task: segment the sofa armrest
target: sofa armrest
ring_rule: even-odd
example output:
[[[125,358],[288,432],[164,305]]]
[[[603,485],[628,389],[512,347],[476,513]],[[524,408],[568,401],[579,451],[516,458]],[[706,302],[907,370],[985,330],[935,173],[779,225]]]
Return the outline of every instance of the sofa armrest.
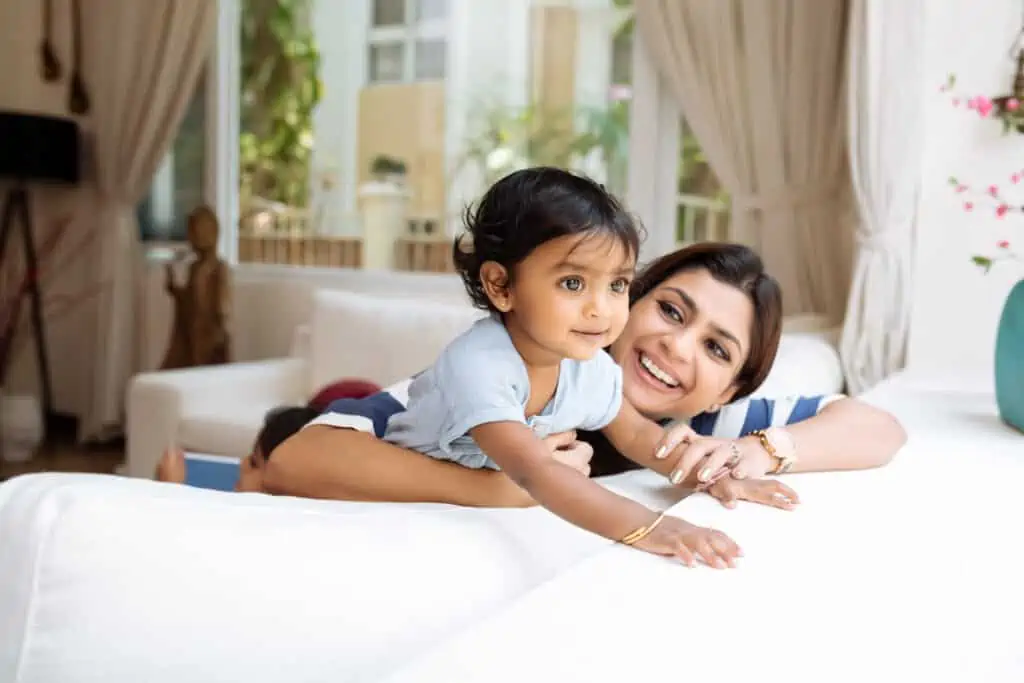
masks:
[[[151,479],[155,467],[164,449],[178,441],[181,419],[187,410],[196,406],[235,402],[242,400],[264,403],[303,403],[308,367],[306,360],[295,358],[286,358],[261,361],[167,371],[148,372],[137,375],[130,382],[127,399],[126,458],[126,475]]]

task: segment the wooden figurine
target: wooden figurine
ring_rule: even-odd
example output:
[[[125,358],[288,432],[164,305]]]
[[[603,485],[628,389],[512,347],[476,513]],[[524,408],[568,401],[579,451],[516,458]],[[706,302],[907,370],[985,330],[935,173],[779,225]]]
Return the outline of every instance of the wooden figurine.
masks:
[[[187,282],[181,287],[176,282],[172,264],[166,265],[166,289],[173,299],[174,313],[170,342],[161,369],[173,369],[227,363],[230,357],[230,339],[227,325],[230,308],[230,267],[216,255],[219,225],[216,215],[209,206],[200,206],[191,213],[188,219],[188,240],[197,258],[190,264]]]

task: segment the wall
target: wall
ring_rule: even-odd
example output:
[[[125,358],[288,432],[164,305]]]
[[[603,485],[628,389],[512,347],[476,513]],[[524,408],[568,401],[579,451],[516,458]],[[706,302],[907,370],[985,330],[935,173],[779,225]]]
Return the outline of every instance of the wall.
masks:
[[[965,212],[962,208],[963,197],[952,192],[948,180],[952,175],[984,188],[993,183],[1008,186],[1010,172],[1024,170],[1024,135],[1002,136],[999,122],[980,119],[976,113],[952,107],[948,96],[937,92],[949,72],[958,74],[958,93],[995,96],[1010,90],[1014,65],[1007,53],[1022,23],[1020,0],[989,0],[978,2],[946,0],[928,3],[928,33],[926,146],[919,211],[919,244],[916,261],[914,310],[909,357],[909,368],[926,372],[960,372],[977,377],[991,378],[995,335],[1001,307],[1011,285],[1024,274],[1024,264],[996,269],[986,276],[970,263],[971,254],[991,249],[997,239],[1015,240],[1019,251],[1024,253],[1024,221],[1019,214],[999,221],[990,211]],[[1024,182],[1011,195],[1017,204],[1024,204]]]

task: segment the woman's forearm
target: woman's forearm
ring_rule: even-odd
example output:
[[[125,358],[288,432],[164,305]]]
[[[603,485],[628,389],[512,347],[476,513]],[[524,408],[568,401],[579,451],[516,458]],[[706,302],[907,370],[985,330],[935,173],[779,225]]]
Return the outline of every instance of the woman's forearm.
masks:
[[[395,446],[366,433],[327,426],[312,426],[298,432],[276,449],[266,463],[264,486],[270,493],[323,499],[406,502],[435,502],[478,507],[523,507],[535,504],[529,496],[501,472],[468,469]]]
[[[797,458],[792,471],[797,472],[869,469],[887,464],[906,441],[906,433],[897,419],[888,412],[854,399],[844,398],[827,405],[815,416],[786,427],[797,447]]]

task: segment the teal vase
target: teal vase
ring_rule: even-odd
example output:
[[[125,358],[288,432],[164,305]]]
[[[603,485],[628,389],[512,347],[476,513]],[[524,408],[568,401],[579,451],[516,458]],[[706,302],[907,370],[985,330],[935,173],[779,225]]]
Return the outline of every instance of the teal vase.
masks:
[[[997,335],[995,362],[996,398],[1001,418],[1008,424],[1024,432],[1024,280],[1020,280],[1012,289],[1006,301],[1001,318]]]

